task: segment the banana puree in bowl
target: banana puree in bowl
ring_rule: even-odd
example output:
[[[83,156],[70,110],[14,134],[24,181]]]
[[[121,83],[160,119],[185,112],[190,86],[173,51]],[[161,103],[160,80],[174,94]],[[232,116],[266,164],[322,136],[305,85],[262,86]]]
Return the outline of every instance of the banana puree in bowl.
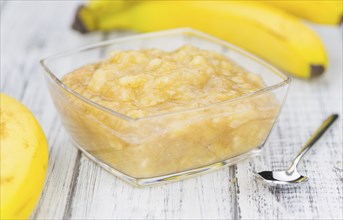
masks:
[[[282,105],[278,96],[273,90],[283,86],[278,84],[273,88],[266,83],[261,75],[253,74],[228,57],[211,49],[202,49],[194,43],[185,43],[168,50],[151,47],[109,50],[103,60],[79,66],[61,77],[60,86],[56,87],[54,83],[50,84],[51,93],[65,126],[80,149],[92,159],[116,175],[136,185],[147,185],[179,178],[236,162],[263,145],[273,125]]]
[[[260,145],[268,133],[277,114],[279,105],[272,94],[266,94],[253,100],[240,101],[235,105],[226,105],[213,109],[208,109],[191,113],[181,113],[176,116],[166,116],[161,119],[147,119],[136,122],[137,126],[128,126],[117,120],[108,120],[106,116],[85,106],[75,100],[74,105],[87,111],[89,119],[82,122],[84,129],[92,132],[92,136],[81,138],[87,150],[103,160],[130,175],[141,177],[148,177],[176,172],[211,163],[246,152]],[[107,108],[136,119],[193,108],[205,107],[212,104],[228,100],[256,91],[265,87],[261,78],[253,74],[248,73],[226,58],[216,53],[204,50],[191,46],[184,46],[170,53],[155,49],[148,49],[137,51],[114,51],[109,58],[100,63],[82,67],[67,75],[63,80],[66,85],[83,96]],[[101,146],[89,144],[95,139],[105,137],[113,139],[114,146]],[[110,130],[93,130],[96,124],[104,126]]]

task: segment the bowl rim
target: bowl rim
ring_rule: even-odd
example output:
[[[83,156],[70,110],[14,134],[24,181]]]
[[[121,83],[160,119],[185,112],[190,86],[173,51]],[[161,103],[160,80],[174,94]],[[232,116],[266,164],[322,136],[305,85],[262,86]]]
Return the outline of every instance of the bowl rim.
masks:
[[[275,67],[267,62],[247,51],[226,41],[200,31],[188,27],[184,28],[179,28],[146,33],[112,39],[100,42],[59,53],[47,57],[40,60],[41,65],[45,71],[46,75],[61,89],[92,106],[103,111],[121,118],[128,121],[136,121],[168,116],[182,113],[205,110],[217,106],[254,96],[282,87],[291,83],[292,79]],[[138,38],[142,39],[147,38],[170,35],[172,34],[190,34],[193,36],[219,44],[237,52],[264,66],[282,79],[282,81],[256,91],[248,93],[232,99],[216,102],[205,106],[188,108],[174,111],[145,116],[143,117],[134,118],[110,109],[87,98],[75,91],[63,83],[53,72],[48,66],[47,62],[56,59],[73,54],[90,50],[97,48],[134,40]]]

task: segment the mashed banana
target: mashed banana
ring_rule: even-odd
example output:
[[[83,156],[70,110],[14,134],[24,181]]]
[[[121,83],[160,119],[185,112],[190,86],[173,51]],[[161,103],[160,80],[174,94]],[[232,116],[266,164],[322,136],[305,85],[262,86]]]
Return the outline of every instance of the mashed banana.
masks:
[[[259,76],[249,73],[224,56],[217,53],[186,45],[174,51],[168,52],[155,49],[148,49],[112,52],[109,58],[100,63],[87,65],[72,72],[64,77],[63,83],[86,98],[117,113],[111,114],[70,95],[66,95],[69,104],[63,103],[57,104],[65,117],[64,121],[77,143],[94,156],[103,162],[120,171],[137,178],[151,177],[173,173],[190,169],[227,159],[246,152],[263,144],[270,130],[279,109],[279,104],[272,93],[266,92],[257,95],[238,98],[264,88],[265,84]],[[120,114],[130,117],[124,119]]]

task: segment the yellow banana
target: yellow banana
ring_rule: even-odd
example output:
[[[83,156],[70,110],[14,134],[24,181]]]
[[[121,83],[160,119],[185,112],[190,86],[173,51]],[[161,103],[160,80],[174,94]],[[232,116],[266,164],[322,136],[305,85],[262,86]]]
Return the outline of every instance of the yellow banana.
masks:
[[[303,78],[308,78],[322,74],[327,65],[327,58],[325,50],[321,41],[317,34],[304,24],[296,17],[288,14],[274,7],[254,2],[202,1],[146,1],[142,2],[133,2],[124,10],[120,10],[115,13],[111,13],[95,18],[94,26],[88,26],[87,22],[83,22],[84,28],[89,31],[100,30],[105,31],[115,29],[129,29],[141,32],[146,32],[181,27],[191,27],[208,33],[239,46],[267,60],[276,66],[296,76]],[[79,14],[79,21],[85,21],[88,19],[84,14]]]
[[[0,94],[0,99],[1,103],[0,107],[1,137],[1,196],[0,219],[28,219],[34,208],[41,193],[45,178],[48,160],[48,151],[47,142],[43,132],[37,121],[28,109],[23,105],[14,99],[4,94]]]
[[[296,0],[298,1],[290,0],[275,0],[273,1],[262,1],[265,3],[275,6],[279,8],[287,11],[295,15],[309,20],[316,23],[322,24],[337,25],[343,22],[343,0],[315,0],[311,1],[305,0]]]

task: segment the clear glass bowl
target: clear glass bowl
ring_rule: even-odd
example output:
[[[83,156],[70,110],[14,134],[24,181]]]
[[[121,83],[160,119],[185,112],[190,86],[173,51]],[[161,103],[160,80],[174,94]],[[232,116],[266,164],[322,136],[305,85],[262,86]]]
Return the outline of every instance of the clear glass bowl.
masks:
[[[51,95],[65,127],[69,132],[77,147],[92,160],[116,176],[136,186],[144,186],[178,180],[198,174],[207,172],[233,164],[257,154],[265,142],[279,114],[286,96],[290,78],[273,67],[252,55],[228,43],[203,33],[188,28],[178,29],[138,35],[103,42],[83,48],[63,53],[43,59],[41,63],[45,70]],[[168,51],[174,50],[186,44],[217,52],[226,56],[248,71],[258,75],[264,80],[266,87],[258,91],[233,99],[199,108],[194,108],[140,118],[132,118],[104,107],[84,97],[66,86],[62,81],[63,76],[78,68],[87,64],[96,63],[104,59],[110,51],[149,48],[156,48]]]

